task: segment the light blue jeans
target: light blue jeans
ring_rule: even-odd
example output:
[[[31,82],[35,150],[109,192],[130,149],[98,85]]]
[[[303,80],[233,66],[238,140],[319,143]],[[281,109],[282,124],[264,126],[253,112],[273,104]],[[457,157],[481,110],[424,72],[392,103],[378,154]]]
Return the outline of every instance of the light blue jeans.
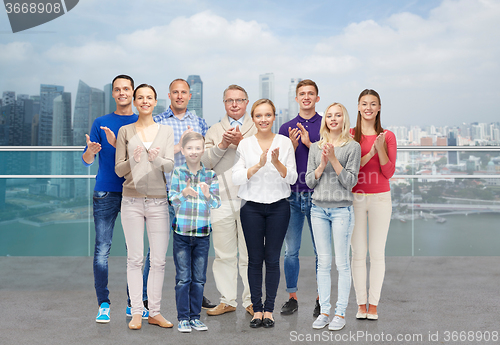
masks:
[[[313,248],[316,256],[315,242],[312,231],[311,218],[311,200],[312,192],[292,192],[288,200],[290,207],[290,219],[284,242],[285,242],[284,270],[286,281],[286,292],[291,293],[298,291],[297,287],[300,268],[299,255],[302,237],[302,232],[304,225],[304,220],[307,219],[312,239]],[[317,255],[316,257],[316,269],[317,267]]]
[[[318,259],[317,278],[319,301],[322,313],[330,315],[331,304],[330,303],[331,280],[332,247],[331,243],[333,238],[335,254],[335,261],[338,273],[338,297],[335,311],[335,315],[344,316],[347,308],[351,285],[351,272],[349,256],[349,252],[354,224],[354,215],[353,206],[337,208],[325,208],[319,207],[313,204],[311,211],[311,215],[312,225]]]

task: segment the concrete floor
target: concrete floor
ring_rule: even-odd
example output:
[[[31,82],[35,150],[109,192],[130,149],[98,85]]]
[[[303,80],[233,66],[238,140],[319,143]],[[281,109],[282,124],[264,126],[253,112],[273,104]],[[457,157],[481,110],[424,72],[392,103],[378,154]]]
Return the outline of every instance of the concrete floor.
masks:
[[[177,331],[176,313],[174,295],[174,268],[172,258],[168,256],[162,303],[162,314],[175,324],[174,329],[164,329],[144,323],[140,331],[129,331],[125,314],[126,300],[126,258],[113,256],[110,260],[111,322],[107,324],[96,324],[97,303],[93,286],[92,257],[0,257],[0,344],[147,344],[242,344],[251,343],[274,344],[303,343],[404,344],[500,344],[500,324],[498,315],[500,304],[500,257],[388,257],[386,275],[380,303],[378,321],[356,320],[355,294],[352,289],[346,317],[346,328],[337,332],[312,329],[315,292],[314,257],[302,257],[299,284],[299,311],[290,316],[280,316],[279,308],[287,299],[283,274],[277,298],[276,327],[272,329],[251,329],[248,325],[251,318],[240,305],[236,312],[210,317],[203,310],[201,318],[209,327],[208,331],[183,334]],[[218,295],[210,268],[204,295],[217,302]],[[335,305],[336,283],[331,296]]]

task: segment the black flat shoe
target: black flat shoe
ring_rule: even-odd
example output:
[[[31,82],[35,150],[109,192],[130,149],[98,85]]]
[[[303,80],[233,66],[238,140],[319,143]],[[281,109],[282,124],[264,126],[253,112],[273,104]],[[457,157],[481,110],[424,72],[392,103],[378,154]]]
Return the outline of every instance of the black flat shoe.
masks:
[[[265,328],[269,328],[274,327],[275,323],[274,320],[273,320],[269,318],[264,318],[262,322],[262,326]]]
[[[250,321],[250,327],[253,328],[258,328],[263,326],[263,320],[258,318],[255,318]]]

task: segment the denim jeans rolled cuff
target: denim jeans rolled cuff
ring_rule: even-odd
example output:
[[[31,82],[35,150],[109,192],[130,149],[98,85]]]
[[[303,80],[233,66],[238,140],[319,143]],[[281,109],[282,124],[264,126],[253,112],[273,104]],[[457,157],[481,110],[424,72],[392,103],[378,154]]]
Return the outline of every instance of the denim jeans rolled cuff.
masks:
[[[335,261],[338,273],[338,297],[335,311],[335,315],[345,316],[346,308],[347,308],[351,285],[351,271],[349,257],[349,252],[351,241],[352,232],[354,227],[354,215],[353,206],[337,208],[324,208],[313,205],[311,212],[313,227],[313,232],[317,246],[318,259],[317,280],[320,306],[321,312],[330,315],[331,303],[330,304],[331,281],[332,247],[332,239],[334,244],[335,254]]]
[[[110,303],[108,286],[108,260],[111,247],[115,222],[121,207],[122,193],[118,192],[94,191],[93,196],[93,213],[95,228],[95,243],[93,264],[94,282],[98,304],[100,306],[103,302]]]
[[[302,232],[304,225],[304,220],[307,219],[313,246],[316,258],[316,268],[317,266],[317,258],[314,238],[312,233],[311,216],[310,212],[312,203],[312,192],[292,192],[289,198],[287,199],[290,205],[290,219],[285,238],[284,270],[286,282],[286,290],[289,294],[297,291],[298,280],[300,268],[299,252],[300,250],[302,238]]]
[[[270,204],[265,204],[248,201],[241,209],[241,221],[248,251],[248,277],[254,312],[274,312],[275,300],[280,278],[280,254],[287,228],[290,216],[290,209],[289,204],[285,198]],[[262,300],[263,266],[264,261],[266,266],[265,286],[266,290],[266,298],[263,305]]]
[[[179,321],[199,319],[202,305],[204,286],[206,282],[206,275],[208,259],[208,253],[210,245],[210,235],[198,237],[194,236],[186,236],[173,232],[173,254],[176,271],[176,278],[175,294],[177,309],[177,317]]]

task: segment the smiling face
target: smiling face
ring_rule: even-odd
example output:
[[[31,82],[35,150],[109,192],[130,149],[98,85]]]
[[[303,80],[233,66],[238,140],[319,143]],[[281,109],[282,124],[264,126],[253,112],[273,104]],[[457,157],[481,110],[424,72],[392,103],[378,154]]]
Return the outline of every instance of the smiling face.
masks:
[[[361,115],[362,119],[369,122],[374,122],[381,108],[380,102],[376,96],[369,94],[360,98],[358,105],[358,110]]]
[[[245,114],[247,106],[249,102],[246,98],[244,91],[231,89],[227,90],[224,96],[224,103],[226,112],[228,116],[235,120],[238,120]]]
[[[204,141],[200,139],[196,139],[194,140],[190,140],[183,146],[185,147],[181,147],[181,152],[185,157],[187,163],[190,164],[195,164],[199,163],[204,152]]]
[[[112,96],[115,100],[116,104],[120,107],[124,107],[128,106],[132,103],[133,95],[133,88],[130,80],[126,79],[118,78],[113,82]]]
[[[301,87],[297,90],[296,102],[297,101],[301,110],[311,110],[315,109],[315,106],[317,102],[319,102],[320,98],[317,94],[316,89],[314,86],[310,85],[306,85]]]
[[[136,89],[135,94],[134,105],[137,109],[140,115],[151,115],[155,106],[156,106],[157,102],[155,98],[155,94],[153,90],[147,87],[143,87]]]
[[[339,105],[334,105],[329,108],[324,116],[325,116],[325,122],[327,127],[330,131],[331,132],[335,132],[340,134],[342,132],[344,125],[344,117],[342,109]]]
[[[192,95],[191,96],[189,85],[184,81],[180,80],[174,82],[170,87],[170,91],[168,95],[171,102],[171,108],[175,114],[181,113],[185,113],[190,99]]]
[[[254,123],[255,123],[256,127],[259,132],[269,132],[272,130],[272,126],[275,119],[275,115],[273,109],[270,104],[264,103],[259,105],[254,109],[252,118]]]

